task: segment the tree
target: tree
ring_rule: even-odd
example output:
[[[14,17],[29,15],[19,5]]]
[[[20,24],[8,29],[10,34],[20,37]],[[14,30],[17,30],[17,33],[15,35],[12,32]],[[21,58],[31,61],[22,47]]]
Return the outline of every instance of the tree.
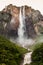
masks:
[[[43,65],[43,42],[40,46],[33,51],[32,55],[31,59],[32,57],[32,63],[29,65]]]

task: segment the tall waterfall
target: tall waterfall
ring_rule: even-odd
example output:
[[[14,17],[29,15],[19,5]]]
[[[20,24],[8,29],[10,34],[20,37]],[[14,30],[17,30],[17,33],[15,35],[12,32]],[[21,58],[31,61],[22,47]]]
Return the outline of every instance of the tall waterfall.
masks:
[[[23,30],[24,26],[23,21],[22,10],[21,12],[22,8],[20,8],[19,20],[20,22],[19,26],[18,33],[19,38],[23,38],[24,34],[24,28]]]
[[[22,6],[20,9],[19,17],[19,21],[20,25],[19,23],[18,33],[18,37],[17,42],[21,44],[23,47],[27,45],[27,46],[33,44],[35,42],[31,39],[27,39],[27,36],[26,38],[24,34],[25,32],[25,5],[22,10]],[[22,13],[22,11],[23,11],[23,12]],[[32,44],[32,42],[33,42],[33,43]]]
[[[14,41],[21,45],[25,48],[27,49],[28,46],[33,44],[34,42],[34,40],[30,39],[26,39],[28,38],[24,36],[25,30],[25,5],[22,10],[22,6],[20,9],[19,18],[19,23],[18,34],[18,38],[16,40],[12,40]],[[32,52],[28,53],[26,53],[24,57],[24,63],[23,61],[22,65],[29,64],[30,64],[31,60],[31,56]],[[13,22],[14,18],[13,20],[10,22]]]
[[[24,14],[25,16],[24,12],[25,10],[24,9],[26,8],[23,8],[23,15],[22,12],[22,6],[20,9],[19,20],[20,22],[18,32],[18,37],[19,35],[18,40],[18,42],[21,43],[22,42],[23,44],[24,38],[24,31],[25,33],[24,27],[25,29],[24,24]]]
[[[18,38],[17,42],[21,44],[23,47],[27,49],[28,48],[26,46],[30,45],[34,43],[34,40],[30,39],[26,39],[28,38],[24,36],[25,30],[25,7],[23,7],[23,14],[22,11],[22,6],[20,9],[19,20],[20,22],[18,30]],[[28,52],[30,53],[26,53],[24,57],[24,63],[23,61],[22,65],[29,64],[30,64],[31,60],[31,56],[32,52]]]

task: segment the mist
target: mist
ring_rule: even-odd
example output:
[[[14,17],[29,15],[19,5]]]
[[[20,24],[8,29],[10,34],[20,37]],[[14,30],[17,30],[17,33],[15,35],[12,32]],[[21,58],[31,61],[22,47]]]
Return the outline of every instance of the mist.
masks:
[[[23,16],[22,13],[22,8],[21,6],[19,16],[19,20],[20,24],[19,22],[18,34],[18,38],[15,40],[17,40],[17,44],[18,43],[24,47],[27,45],[28,47],[28,45],[32,45],[35,41],[31,38],[28,39],[27,36],[24,35],[25,31],[25,5],[23,8]]]

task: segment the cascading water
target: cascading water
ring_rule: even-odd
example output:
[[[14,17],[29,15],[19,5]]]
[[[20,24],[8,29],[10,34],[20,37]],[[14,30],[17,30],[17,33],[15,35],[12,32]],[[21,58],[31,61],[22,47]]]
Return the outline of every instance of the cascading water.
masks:
[[[28,38],[24,36],[25,30],[25,7],[23,7],[23,15],[22,12],[22,6],[20,9],[19,19],[20,23],[18,30],[18,41],[16,42],[20,43],[25,49],[26,44],[27,46],[32,44],[33,40],[31,39],[26,39]],[[29,64],[31,61],[31,54],[32,52],[28,53],[26,53],[24,59],[24,61],[22,65],[25,65],[27,62]]]
[[[21,44],[23,47],[27,45],[27,46],[32,44],[32,42],[35,42],[31,39],[26,39],[28,38],[24,35],[26,27],[25,26],[25,5],[23,8],[23,13],[22,11],[22,7],[20,8],[19,21],[20,22],[18,30],[18,37],[17,42]]]
[[[24,24],[24,20],[23,22],[24,19],[23,18],[24,12],[22,16],[22,8],[20,8],[20,10],[19,19],[20,23],[18,31],[18,37],[19,35],[18,40],[18,42],[21,43],[21,42],[24,43],[24,31],[25,33],[24,27],[25,29]],[[24,11],[25,11],[25,10],[24,9]]]
[[[27,48],[27,46],[32,45],[34,42],[35,41],[31,39],[27,39],[27,36],[26,38],[24,34],[25,32],[25,28],[26,30],[25,25],[25,7],[23,7],[23,13],[22,10],[22,6],[20,9],[19,20],[20,25],[19,23],[18,34],[18,38],[15,40],[10,38],[11,40],[11,41],[19,43],[19,45],[20,45],[25,48]],[[31,53],[33,52],[28,52],[30,53],[26,53],[24,57],[24,62],[21,64],[24,65],[27,63],[28,65],[31,61]],[[14,19],[12,19],[11,22],[12,24],[14,21]]]
[[[28,64],[32,63],[31,62],[31,56],[32,52],[28,52],[30,53],[26,53],[24,58],[24,62],[23,65]]]

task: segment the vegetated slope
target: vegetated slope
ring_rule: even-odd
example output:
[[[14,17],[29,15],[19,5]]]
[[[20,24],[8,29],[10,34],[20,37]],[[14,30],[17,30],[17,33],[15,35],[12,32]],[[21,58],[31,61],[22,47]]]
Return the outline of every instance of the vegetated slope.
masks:
[[[0,65],[20,65],[20,63],[23,59],[23,54],[27,52],[27,50],[23,48],[18,46],[15,44],[14,44],[8,40],[1,36],[0,37]]]
[[[42,43],[37,47],[36,47],[32,54],[32,63],[29,65],[43,65],[43,43]]]

